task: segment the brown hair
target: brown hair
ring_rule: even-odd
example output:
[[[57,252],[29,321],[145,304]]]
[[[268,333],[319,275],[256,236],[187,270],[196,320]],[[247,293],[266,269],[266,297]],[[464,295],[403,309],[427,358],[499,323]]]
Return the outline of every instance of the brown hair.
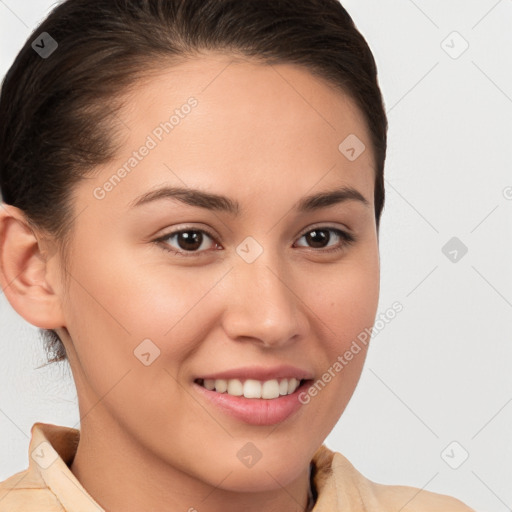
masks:
[[[61,256],[65,262],[73,224],[73,185],[91,174],[96,166],[110,161],[116,154],[117,144],[114,117],[121,105],[120,97],[154,70],[200,55],[200,51],[220,51],[229,55],[253,58],[262,63],[290,63],[300,65],[352,97],[364,115],[370,130],[375,161],[375,190],[374,197],[377,231],[384,203],[384,168],[387,140],[387,119],[378,83],[376,66],[372,53],[347,12],[337,0],[179,0],[66,0],[55,8],[30,36],[3,80],[0,101],[0,186],[3,201],[23,210],[30,225],[56,238]],[[54,330],[40,329],[50,363],[67,359],[64,346]],[[45,31],[58,43],[56,50],[45,59],[31,46]]]

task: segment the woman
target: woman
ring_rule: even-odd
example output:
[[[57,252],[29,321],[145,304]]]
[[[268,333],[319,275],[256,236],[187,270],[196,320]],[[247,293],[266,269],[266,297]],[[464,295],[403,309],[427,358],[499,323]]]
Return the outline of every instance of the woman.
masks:
[[[379,292],[378,228],[384,201],[383,177],[387,124],[373,56],[348,14],[336,0],[175,0],[68,0],[57,7],[32,35],[6,76],[0,101],[0,182],[4,203],[0,218],[1,285],[14,310],[42,331],[52,361],[69,360],[77,390],[81,421],[80,430],[42,423],[33,424],[28,469],[0,483],[0,510],[135,511],[143,510],[328,512],[338,510],[471,511],[457,499],[411,487],[384,485],[365,479],[345,457],[322,444],[347,406],[360,377],[367,349],[367,333],[375,321]],[[338,359],[357,344],[352,358]]]

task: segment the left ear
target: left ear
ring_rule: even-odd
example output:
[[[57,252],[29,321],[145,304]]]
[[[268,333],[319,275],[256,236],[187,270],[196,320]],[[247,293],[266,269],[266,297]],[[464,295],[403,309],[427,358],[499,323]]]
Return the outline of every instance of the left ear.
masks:
[[[0,285],[8,300],[12,306],[26,321],[35,326],[46,329],[54,329],[64,325],[65,321],[61,306],[61,284],[59,278],[59,263],[57,254],[48,253],[48,246],[41,235],[36,234],[28,222],[22,210],[11,205],[0,203]]]

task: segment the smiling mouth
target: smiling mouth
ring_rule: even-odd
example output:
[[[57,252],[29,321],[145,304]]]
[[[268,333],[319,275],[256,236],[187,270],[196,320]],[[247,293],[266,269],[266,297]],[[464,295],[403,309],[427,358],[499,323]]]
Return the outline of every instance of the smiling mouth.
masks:
[[[281,379],[272,379],[263,381],[252,379],[196,379],[194,382],[208,390],[223,394],[240,397],[261,399],[265,399],[269,400],[292,394],[308,380],[304,379],[300,380],[295,378],[283,378]]]

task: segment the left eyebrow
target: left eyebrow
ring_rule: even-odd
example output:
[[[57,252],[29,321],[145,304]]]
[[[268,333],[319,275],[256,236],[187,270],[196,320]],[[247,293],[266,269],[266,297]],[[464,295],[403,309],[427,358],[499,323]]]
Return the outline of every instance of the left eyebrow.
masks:
[[[179,187],[166,186],[150,191],[136,198],[128,206],[132,208],[154,201],[163,199],[172,200],[177,200],[185,204],[210,210],[214,210],[226,212],[236,217],[239,216],[241,209],[239,202],[225,196],[197,189]],[[300,213],[310,212],[348,201],[357,201],[361,203],[366,207],[370,207],[369,201],[357,190],[351,187],[342,187],[338,189],[318,193],[301,198],[294,206],[294,210]]]
[[[295,208],[298,212],[310,212],[318,209],[325,208],[340,203],[348,201],[358,201],[368,208],[370,207],[369,201],[357,190],[351,187],[342,187],[342,188],[334,190],[322,192],[302,198],[296,205]]]

